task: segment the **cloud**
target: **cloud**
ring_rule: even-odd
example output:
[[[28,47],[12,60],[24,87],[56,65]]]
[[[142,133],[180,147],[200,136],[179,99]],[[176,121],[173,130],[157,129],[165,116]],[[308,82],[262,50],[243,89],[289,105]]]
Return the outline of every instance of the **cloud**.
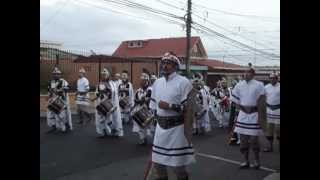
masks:
[[[41,31],[40,35],[41,39],[48,40],[59,41],[63,43],[66,48],[71,49],[85,50],[88,51],[92,49],[100,53],[111,54],[118,46],[123,41],[127,40],[185,36],[185,32],[180,25],[172,24],[139,10],[133,10],[129,8],[120,8],[101,1],[67,0],[41,0],[40,5],[40,23]],[[254,39],[269,46],[279,49],[279,32],[273,32],[266,33],[261,31],[273,31],[280,28],[279,23],[227,15],[215,12],[209,12],[209,20],[227,29],[249,38]],[[273,1],[259,0],[259,4],[256,0],[232,0],[216,1],[218,0],[206,1],[195,1],[196,3],[228,11],[228,10],[239,13],[254,14],[262,16],[277,16],[278,8],[278,4],[277,0]],[[223,49],[233,50],[237,48],[231,46],[223,43],[213,37],[192,30],[192,36],[200,36],[207,51],[214,55],[215,51]],[[235,39],[253,46],[253,42],[242,39],[238,36],[229,33],[220,28],[193,16],[193,20],[199,23]],[[184,12],[159,4],[154,0],[142,1],[135,0],[135,2],[140,2],[149,6],[179,15],[183,17]],[[200,7],[193,13],[204,14]],[[182,7],[180,3],[171,1],[177,6]],[[250,31],[258,32],[255,35],[248,33]],[[241,31],[238,32],[239,25]],[[242,58],[244,62],[247,59]],[[262,60],[258,62],[267,62]],[[272,60],[268,62],[274,63]],[[113,12],[120,11],[120,13]]]

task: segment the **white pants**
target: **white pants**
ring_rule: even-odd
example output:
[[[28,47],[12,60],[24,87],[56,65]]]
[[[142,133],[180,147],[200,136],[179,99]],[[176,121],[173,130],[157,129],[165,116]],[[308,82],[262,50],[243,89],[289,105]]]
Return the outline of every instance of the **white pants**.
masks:
[[[96,132],[100,135],[111,135],[112,123],[111,117],[109,115],[108,117],[100,115],[97,112],[96,115],[96,123],[95,121],[96,127]]]
[[[66,123],[68,123],[71,128],[73,126],[69,124],[72,122],[70,121],[69,120],[68,112],[67,110],[63,110],[59,115],[49,110],[47,112],[47,123],[49,127],[53,127],[54,125],[58,130],[65,131],[66,131]]]
[[[121,117],[122,121],[125,121],[123,122],[128,123],[130,119],[129,118],[129,112],[130,111],[126,110],[121,109]]]
[[[117,133],[116,135],[122,137],[124,134],[123,130],[123,126],[121,116],[120,108],[118,105],[117,108],[111,115],[112,121],[113,127],[112,125],[113,129],[114,129],[118,132]]]

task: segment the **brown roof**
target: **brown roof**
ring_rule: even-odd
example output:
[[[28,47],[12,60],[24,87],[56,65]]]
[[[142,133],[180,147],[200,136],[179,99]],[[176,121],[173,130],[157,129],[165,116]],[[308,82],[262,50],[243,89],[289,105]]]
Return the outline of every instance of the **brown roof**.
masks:
[[[243,67],[239,65],[231,63],[229,63],[217,60],[211,59],[192,59],[191,62],[191,64],[196,65],[208,66],[208,70],[221,69],[242,69]]]
[[[100,61],[103,63],[116,63],[123,62],[121,63],[132,62],[146,62],[150,63],[155,62],[160,60],[155,59],[147,58],[149,59],[138,58],[140,59],[130,58],[118,57],[106,55],[90,55],[89,57],[81,56],[74,60],[75,63],[97,63]]]
[[[143,42],[143,46],[138,48],[130,48],[128,47],[128,43],[133,41],[123,41],[113,54],[113,56],[124,57],[162,57],[165,52],[171,51],[175,53],[178,57],[185,57],[186,53],[186,37],[179,37],[175,38],[165,38],[157,39],[137,40],[134,41],[141,41]],[[201,41],[200,37],[196,36],[195,37],[191,37],[191,49],[197,42]]]

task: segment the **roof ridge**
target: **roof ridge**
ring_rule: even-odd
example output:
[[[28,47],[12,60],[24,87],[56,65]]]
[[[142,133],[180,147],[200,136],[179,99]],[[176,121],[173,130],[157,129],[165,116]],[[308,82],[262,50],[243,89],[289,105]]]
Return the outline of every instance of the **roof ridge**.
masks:
[[[166,37],[162,38],[158,38],[144,39],[140,39],[126,40],[121,42],[139,41],[144,41],[155,40],[159,40],[174,39],[184,39],[187,37]],[[200,36],[191,36],[191,38],[200,38]]]

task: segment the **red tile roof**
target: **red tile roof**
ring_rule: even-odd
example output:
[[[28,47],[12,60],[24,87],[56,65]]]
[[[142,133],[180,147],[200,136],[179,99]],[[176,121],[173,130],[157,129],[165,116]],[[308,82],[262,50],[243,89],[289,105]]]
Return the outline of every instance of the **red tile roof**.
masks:
[[[135,41],[142,41],[143,43],[143,47],[139,48],[128,48],[128,43],[133,41],[123,41],[113,54],[113,56],[122,57],[162,57],[165,52],[172,51],[179,57],[185,57],[186,51],[186,37],[179,37],[175,38],[164,38],[158,39],[136,40],[132,40]],[[202,42],[201,41],[200,37],[196,36],[197,37],[191,37],[191,49],[198,41]]]
[[[242,66],[235,64],[225,62],[217,60],[211,59],[192,59],[191,62],[191,64],[196,65],[208,66],[208,70],[221,69],[239,69],[243,68]]]

